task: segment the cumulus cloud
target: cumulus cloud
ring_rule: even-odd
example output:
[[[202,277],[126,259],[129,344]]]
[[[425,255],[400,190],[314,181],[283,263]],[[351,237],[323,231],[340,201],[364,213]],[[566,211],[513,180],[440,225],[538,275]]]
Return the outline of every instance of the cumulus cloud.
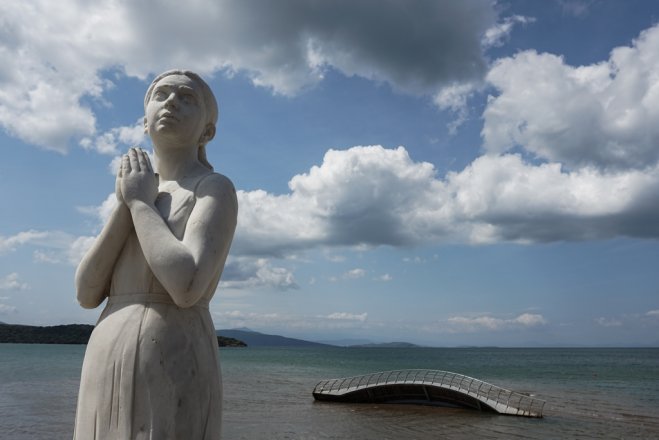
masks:
[[[289,269],[282,267],[276,267],[271,264],[270,260],[263,258],[253,258],[237,256],[230,259],[226,265],[219,285],[220,289],[246,289],[262,287],[274,287],[280,290],[297,289],[299,288],[293,274]]]
[[[27,290],[29,287],[27,283],[21,281],[18,273],[13,272],[9,274],[4,277],[0,278],[0,290],[7,290],[14,291],[23,290]]]
[[[427,243],[443,243],[547,242],[561,240],[605,239],[618,236],[659,237],[659,166],[642,170],[600,170],[594,167],[566,170],[558,163],[529,164],[519,154],[487,155],[479,157],[464,169],[439,177],[430,163],[413,161],[404,147],[388,149],[380,145],[328,151],[320,165],[293,177],[289,183],[290,193],[277,195],[261,191],[237,191],[240,208],[238,226],[232,250],[237,259],[227,265],[222,285],[228,288],[248,288],[260,286],[273,286],[283,289],[298,287],[289,268],[272,266],[269,257],[282,257],[313,248],[390,246],[403,247]],[[0,252],[5,253],[24,245],[36,246],[35,259],[39,261],[77,263],[94,240],[91,236],[76,237],[62,232],[31,230],[7,237],[0,235]],[[115,205],[114,195],[110,194],[100,206],[79,209],[104,221]],[[348,274],[353,278],[365,273],[356,271]]]
[[[493,243],[502,241],[525,242],[602,239],[620,236],[659,237],[659,123],[659,43],[659,25],[641,33],[631,46],[614,48],[608,61],[586,66],[569,66],[558,56],[527,51],[495,62],[486,78],[497,93],[489,98],[484,114],[483,147],[487,152],[463,169],[438,178],[432,164],[413,161],[403,147],[387,149],[380,146],[354,147],[344,151],[328,150],[321,165],[293,177],[289,183],[290,193],[277,195],[262,191],[238,192],[241,211],[234,249],[239,253],[279,256],[302,249],[327,246],[405,246],[431,242]],[[458,84],[435,96],[438,105],[458,111],[464,107],[471,88]],[[511,26],[520,19],[510,18]]]
[[[455,316],[448,319],[448,328],[449,332],[467,332],[490,331],[497,331],[514,329],[529,328],[541,326],[547,323],[546,319],[541,314],[535,314],[525,313],[510,319],[497,318],[490,316],[479,316],[473,317]]]
[[[89,6],[84,2],[61,2],[59,7],[47,1],[25,3],[3,2],[0,7],[1,25],[0,52],[6,61],[0,68],[0,123],[11,134],[33,144],[52,150],[63,152],[68,148],[70,137],[78,138],[91,135],[95,132],[96,119],[89,106],[80,103],[83,97],[99,98],[107,84],[95,72],[105,64],[102,60],[106,47],[99,46],[92,36],[95,32],[116,37],[119,33],[111,27],[117,19],[111,8]]]
[[[405,224],[406,217],[412,214],[419,200],[419,194],[409,198],[419,190],[426,191],[433,182],[434,169],[430,163],[413,163],[404,147],[391,150],[378,146],[368,147],[355,147],[345,151],[329,150],[325,155],[322,166],[313,166],[308,173],[294,176],[289,182],[290,194],[273,195],[260,190],[248,192],[238,190],[238,199],[240,207],[238,227],[233,249],[239,253],[271,254],[276,255],[295,249],[303,249],[324,244],[333,245],[371,245],[388,244],[393,245],[409,243],[415,231]]]
[[[0,236],[0,254],[10,252],[16,251],[19,247],[28,246],[36,248],[33,254],[35,261],[49,263],[67,263],[73,265],[77,265],[84,254],[91,246],[96,237],[84,236],[76,236],[60,231],[42,231],[31,230],[20,232],[10,237]]]
[[[58,2],[38,0],[30,2],[3,2],[0,6],[0,53],[7,62],[0,66],[0,124],[11,134],[27,142],[55,151],[66,152],[73,141],[103,153],[115,154],[118,142],[134,142],[138,132],[127,126],[99,134],[92,103],[106,105],[103,94],[113,87],[113,79],[125,75],[141,79],[174,66],[184,66],[205,75],[223,72],[229,75],[244,73],[256,85],[270,88],[276,93],[291,95],[322,80],[327,69],[391,84],[394,88],[413,93],[433,93],[446,84],[482,79],[487,67],[482,52],[480,36],[497,21],[493,2],[467,0],[456,2],[394,1],[390,2],[338,0],[327,2],[292,0],[265,2],[241,0],[201,0],[185,4],[153,2],[63,0]]]
[[[452,213],[456,224],[463,219],[463,231],[471,242],[520,241],[537,242],[607,238],[620,235],[633,236],[658,236],[659,230],[654,225],[658,219],[656,191],[659,187],[659,166],[644,172],[635,170],[607,173],[591,168],[585,168],[566,173],[558,163],[549,163],[536,166],[525,163],[519,155],[482,156],[462,171],[448,176],[448,186],[451,191],[454,209]]]
[[[135,125],[116,127],[94,137],[86,137],[80,140],[80,145],[84,148],[90,150],[94,150],[102,154],[117,155],[122,147],[140,145],[144,144],[146,137],[144,129],[143,117],[139,117]]]
[[[482,155],[461,171],[449,173],[440,179],[430,163],[412,161],[404,147],[389,150],[378,145],[328,151],[321,165],[312,167],[307,173],[294,176],[289,183],[290,193],[275,195],[262,191],[238,191],[240,209],[238,227],[232,250],[238,254],[282,256],[299,250],[332,246],[407,246],[435,242],[492,243],[501,241],[524,242],[542,242],[607,238],[618,236],[659,237],[659,165],[647,170],[602,171],[590,166],[573,171],[565,170],[559,163],[529,164],[519,154]]]
[[[643,31],[630,47],[617,47],[612,51],[608,60],[585,66],[567,65],[562,57],[528,50],[496,61],[487,75],[486,80],[497,92],[489,98],[484,114],[483,145],[488,153],[501,153],[519,146],[541,160],[561,163],[568,168],[575,169],[589,166],[602,170],[646,169],[656,167],[659,156],[659,77],[659,25]]]

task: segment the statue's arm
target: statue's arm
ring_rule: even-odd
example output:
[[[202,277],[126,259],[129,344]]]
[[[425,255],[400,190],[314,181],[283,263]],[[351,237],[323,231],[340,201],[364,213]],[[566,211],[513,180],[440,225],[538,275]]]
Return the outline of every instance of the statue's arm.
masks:
[[[132,228],[132,221],[129,210],[125,203],[120,202],[113,212],[99,235],[92,246],[82,259],[76,271],[75,282],[78,301],[83,308],[96,308],[104,299],[108,293],[113,270],[118,257]]]
[[[129,205],[138,238],[147,262],[155,276],[165,288],[177,305],[181,307],[190,307],[197,303],[217,274],[224,266],[236,227],[238,207],[235,190],[229,179],[218,174],[205,177],[197,189],[197,200],[188,220],[184,236],[181,241],[175,237],[161,216],[154,204],[134,199]]]

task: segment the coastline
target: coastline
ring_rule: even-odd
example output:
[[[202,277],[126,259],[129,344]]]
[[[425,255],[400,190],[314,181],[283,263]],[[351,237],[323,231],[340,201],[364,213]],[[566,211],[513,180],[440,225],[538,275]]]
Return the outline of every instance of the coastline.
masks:
[[[95,326],[86,324],[74,324],[51,326],[35,326],[0,323],[0,343],[27,344],[87,344],[87,343]],[[247,347],[246,343],[237,339],[217,335],[218,347]]]

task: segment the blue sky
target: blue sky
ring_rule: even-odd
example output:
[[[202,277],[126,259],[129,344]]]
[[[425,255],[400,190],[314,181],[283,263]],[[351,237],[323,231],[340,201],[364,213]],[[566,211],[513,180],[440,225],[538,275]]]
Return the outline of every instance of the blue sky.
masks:
[[[140,127],[144,91],[155,74],[174,67],[192,69],[207,78],[220,104],[217,138],[208,146],[209,161],[236,184],[240,206],[239,223],[228,264],[210,308],[217,328],[240,327],[316,340],[361,339],[379,342],[401,340],[436,346],[473,345],[659,345],[659,331],[659,26],[659,4],[651,1],[473,1],[451,2],[397,1],[191,1],[184,8],[175,2],[67,1],[4,2],[0,8],[0,142],[4,153],[0,168],[3,214],[0,218],[0,321],[27,324],[94,323],[101,310],[85,311],[76,303],[73,285],[74,268],[111,210],[115,160],[131,145],[150,146]]]

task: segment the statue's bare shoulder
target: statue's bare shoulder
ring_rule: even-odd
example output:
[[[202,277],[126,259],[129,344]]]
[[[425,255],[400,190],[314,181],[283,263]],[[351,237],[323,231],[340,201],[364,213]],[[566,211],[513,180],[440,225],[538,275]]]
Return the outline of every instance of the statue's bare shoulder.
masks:
[[[232,181],[227,176],[214,172],[202,178],[196,192],[197,197],[202,199],[208,197],[212,198],[224,205],[228,203],[237,210],[237,200],[235,187]],[[224,206],[222,208],[228,208],[230,207]]]

